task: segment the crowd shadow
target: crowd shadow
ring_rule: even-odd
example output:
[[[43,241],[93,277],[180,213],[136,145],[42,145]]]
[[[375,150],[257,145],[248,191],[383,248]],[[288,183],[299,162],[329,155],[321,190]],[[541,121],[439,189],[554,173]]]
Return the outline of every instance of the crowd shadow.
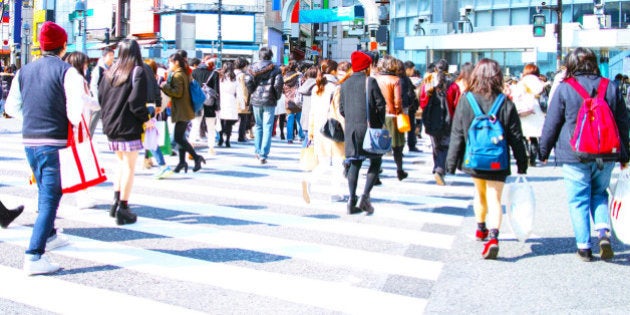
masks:
[[[262,252],[236,248],[196,248],[194,249],[181,250],[165,249],[151,249],[154,251],[189,258],[218,263],[241,261],[245,261],[255,263],[266,263],[282,261],[291,259],[291,257],[266,253]]]

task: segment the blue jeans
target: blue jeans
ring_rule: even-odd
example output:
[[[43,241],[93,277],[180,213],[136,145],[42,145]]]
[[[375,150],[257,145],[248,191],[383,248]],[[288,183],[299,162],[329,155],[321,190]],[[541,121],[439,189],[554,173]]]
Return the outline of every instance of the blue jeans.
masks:
[[[25,147],[27,159],[36,180],[38,188],[38,216],[34,224],[29,246],[25,253],[39,256],[44,255],[47,238],[55,234],[54,227],[54,222],[62,195],[60,164],[58,152],[62,147],[50,146],[39,146],[35,147]]]
[[[590,226],[592,217],[595,230],[604,229],[610,229],[608,206],[608,195],[607,188],[609,184],[612,172],[614,166],[614,162],[605,162],[602,170],[598,169],[596,162],[589,162],[587,163],[567,163],[563,165],[563,174],[568,196],[569,209],[577,245],[578,249],[586,249],[591,248],[590,238],[591,230]]]
[[[166,164],[165,161],[163,154],[159,147],[155,150],[151,150],[152,155],[155,157],[157,162],[159,166],[163,166]]]
[[[255,152],[260,158],[265,159],[268,157],[270,151],[273,128],[273,124],[275,113],[275,106],[252,106],[256,124],[255,123],[254,132],[255,138],[254,140]]]
[[[304,139],[304,134],[302,128],[301,121],[301,117],[302,113],[300,112],[298,113],[287,114],[287,140],[292,141],[294,138],[294,125],[298,126],[297,127],[297,131],[299,139]]]

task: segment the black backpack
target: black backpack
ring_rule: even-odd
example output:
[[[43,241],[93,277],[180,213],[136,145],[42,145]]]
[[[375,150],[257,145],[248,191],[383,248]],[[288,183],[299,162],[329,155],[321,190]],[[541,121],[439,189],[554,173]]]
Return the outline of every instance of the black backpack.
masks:
[[[442,86],[445,88],[435,87],[426,106],[423,110],[422,116],[423,124],[425,127],[425,132],[430,135],[436,137],[446,136],[450,135],[452,118],[449,111],[446,96],[446,92],[447,88],[452,82],[449,81]]]

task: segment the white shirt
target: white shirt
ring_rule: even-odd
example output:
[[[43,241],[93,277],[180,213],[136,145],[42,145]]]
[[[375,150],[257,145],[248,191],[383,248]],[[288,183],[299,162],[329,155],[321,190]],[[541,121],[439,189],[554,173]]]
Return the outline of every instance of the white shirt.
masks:
[[[84,106],[85,85],[83,76],[74,68],[70,67],[66,72],[64,79],[64,89],[66,97],[66,108],[68,120],[75,126],[79,124],[83,112]],[[23,109],[23,102],[19,80],[20,71],[18,71],[12,83],[10,91],[5,104],[5,110],[7,114],[23,121],[22,107]]]

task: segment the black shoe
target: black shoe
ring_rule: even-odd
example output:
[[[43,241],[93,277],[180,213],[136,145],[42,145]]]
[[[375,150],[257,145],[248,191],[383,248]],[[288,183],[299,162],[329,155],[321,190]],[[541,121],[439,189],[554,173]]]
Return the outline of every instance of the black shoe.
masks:
[[[580,259],[585,262],[591,262],[593,259],[593,257],[591,249],[578,249],[577,254]]]
[[[408,149],[410,150],[408,151],[413,152],[421,152],[421,150],[416,147],[412,147]]]
[[[362,195],[360,200],[359,203],[358,208],[366,212],[366,215],[371,215],[374,213],[374,209],[371,203],[370,198],[368,195]]]
[[[5,228],[7,228],[10,223],[22,213],[24,209],[24,208],[23,204],[14,209],[7,209],[0,201],[0,227]]]
[[[600,253],[600,258],[603,260],[609,260],[613,258],[614,257],[614,253],[611,246],[610,239],[607,237],[603,237],[599,239]]]
[[[350,197],[347,204],[347,213],[350,215],[357,214],[362,212],[362,210],[357,207],[356,206],[358,199],[356,195],[352,196],[350,196]]]
[[[118,207],[119,202],[118,200],[114,200],[114,202],[111,207],[109,213],[110,217],[114,218],[115,216],[116,218],[116,214]]]
[[[267,163],[267,159],[266,158],[262,158],[259,160],[261,165],[262,163],[263,165]]]
[[[380,177],[376,179],[374,183],[374,186],[378,186],[382,185],[382,183],[380,179]]]
[[[230,142],[228,141],[225,142],[225,147],[228,148],[232,147],[231,146]]]
[[[118,210],[116,213],[116,221],[117,225],[134,224],[137,220],[137,215],[131,211],[128,207],[123,207],[119,205]]]
[[[237,141],[238,142],[247,142],[246,139],[242,138],[238,138]]]
[[[193,168],[193,172],[196,172],[200,170],[201,169],[201,165],[202,163],[205,164],[206,162],[204,157],[200,155],[197,155],[196,159],[195,157],[195,164]]]
[[[183,168],[186,174],[188,169],[188,164],[186,162],[182,162],[178,164],[173,171],[175,173],[179,173]]]
[[[400,170],[401,171],[397,171],[397,179],[398,177],[399,181],[401,181],[406,178],[408,177],[408,173],[404,171]]]

